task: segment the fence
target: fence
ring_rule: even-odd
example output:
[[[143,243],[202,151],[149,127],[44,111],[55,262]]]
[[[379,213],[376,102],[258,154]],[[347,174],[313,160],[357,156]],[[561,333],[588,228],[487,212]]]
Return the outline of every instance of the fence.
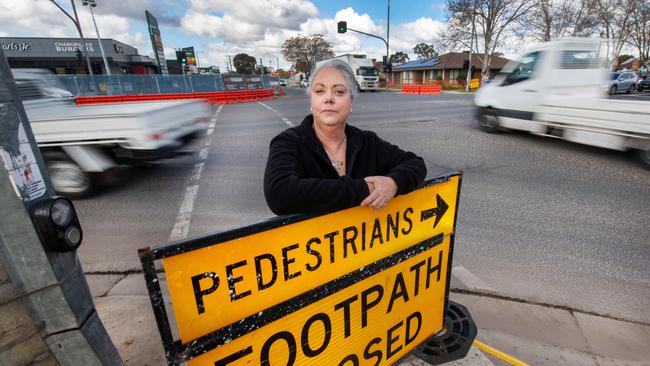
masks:
[[[170,94],[215,92],[224,91],[268,89],[278,87],[278,79],[267,75],[141,75],[130,74],[126,75],[96,75],[45,76],[42,80],[50,86],[67,90],[75,96],[110,96]]]

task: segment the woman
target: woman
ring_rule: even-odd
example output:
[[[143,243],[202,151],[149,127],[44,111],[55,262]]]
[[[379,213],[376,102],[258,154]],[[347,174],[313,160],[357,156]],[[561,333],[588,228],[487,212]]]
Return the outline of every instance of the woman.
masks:
[[[353,100],[357,93],[356,84],[353,72],[345,62],[334,59],[322,63],[312,71],[311,82],[307,91],[311,99],[311,112],[300,125],[286,130],[271,140],[264,180],[264,192],[267,203],[272,211],[279,215],[295,213],[323,212],[343,209],[360,205],[378,209],[387,205],[390,200],[398,194],[405,194],[417,188],[423,181],[426,175],[426,168],[423,159],[410,152],[405,151],[379,138],[374,132],[361,130],[347,124]]]

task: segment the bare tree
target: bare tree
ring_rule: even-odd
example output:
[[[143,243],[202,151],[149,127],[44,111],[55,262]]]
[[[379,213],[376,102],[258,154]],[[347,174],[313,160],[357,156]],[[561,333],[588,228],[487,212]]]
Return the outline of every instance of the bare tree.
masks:
[[[628,43],[638,49],[640,60],[642,65],[649,61],[650,55],[650,2],[645,1],[641,1],[636,11],[632,15],[631,24],[631,32]]]
[[[533,9],[539,0],[446,0],[446,7],[449,14],[446,31],[441,34],[439,45],[448,50],[466,49],[471,48],[472,52],[478,54],[481,61],[481,73],[483,81],[489,78],[489,67],[493,53],[508,36],[521,36],[519,20]]]
[[[595,0],[593,9],[599,21],[601,38],[605,38],[611,40],[611,48],[609,54],[612,60],[616,60],[631,36],[633,24],[633,15],[639,3],[647,0]]]
[[[534,8],[521,19],[522,22],[529,31],[529,35],[535,39],[541,41],[548,41],[560,37],[587,37],[597,33],[598,21],[592,10],[593,6],[594,0],[539,0]]]
[[[282,45],[282,54],[285,59],[293,63],[293,67],[296,71],[309,73],[315,64],[319,61],[330,58],[334,56],[331,45],[328,41],[324,39],[322,35],[318,34],[308,36],[300,36],[292,37],[284,41]]]

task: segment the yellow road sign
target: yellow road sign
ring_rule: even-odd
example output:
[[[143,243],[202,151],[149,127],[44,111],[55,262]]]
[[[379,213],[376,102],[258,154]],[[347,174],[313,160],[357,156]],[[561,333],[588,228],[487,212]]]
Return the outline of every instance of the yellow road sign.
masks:
[[[337,364],[348,356],[387,362],[393,362],[440,329],[447,295],[448,269],[460,184],[460,174],[454,174],[428,182],[426,187],[393,199],[389,205],[381,210],[359,207],[310,218],[278,219],[244,228],[170,244],[153,250],[152,259],[162,259],[181,345],[180,350],[171,345],[169,328],[163,310],[156,309],[158,301],[151,290],[158,286],[152,264],[143,263],[152,301],[167,353],[183,360],[192,359],[190,365],[219,364],[220,360],[248,360],[256,364],[270,358],[277,365],[293,359],[319,364]],[[416,322],[418,331],[413,333]]]
[[[403,253],[354,273],[354,277],[358,277],[358,282],[333,293],[290,314],[222,345],[189,361],[190,366],[210,366],[223,364],[288,365],[391,364],[408,354],[414,348],[442,328],[442,318],[445,294],[449,240],[449,235],[442,240],[432,241],[413,250],[419,253],[407,259],[408,253]],[[232,328],[215,338],[229,339]],[[308,302],[310,294],[295,300]],[[266,311],[281,311],[281,308]]]
[[[480,83],[479,79],[471,79],[470,84],[470,88],[479,88],[480,84]]]

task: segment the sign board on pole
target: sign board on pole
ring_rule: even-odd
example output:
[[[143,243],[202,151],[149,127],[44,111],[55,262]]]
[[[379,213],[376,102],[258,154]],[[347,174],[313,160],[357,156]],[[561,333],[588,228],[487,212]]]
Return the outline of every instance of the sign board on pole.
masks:
[[[253,363],[267,365],[364,363],[390,364],[403,357],[428,338],[442,330],[444,313],[447,303],[457,204],[460,190],[461,174],[452,174],[428,181],[424,188],[396,198],[382,210],[358,207],[322,215],[280,217],[251,226],[140,250],[140,255],[158,325],[170,365],[188,361],[189,365],[217,365]],[[170,294],[179,341],[173,340],[154,264],[154,260],[161,260]]]
[[[193,45],[192,47],[186,47],[181,49],[182,51],[186,53],[186,59],[187,57],[186,65],[191,66],[197,66],[197,61]]]
[[[480,80],[478,79],[471,79],[470,84],[470,88],[477,89],[475,88],[479,88],[480,84]]]
[[[164,50],[160,32],[157,20],[150,12],[146,10],[145,13],[152,45],[153,52],[159,69],[161,74],[168,74],[168,70],[164,53]]]

